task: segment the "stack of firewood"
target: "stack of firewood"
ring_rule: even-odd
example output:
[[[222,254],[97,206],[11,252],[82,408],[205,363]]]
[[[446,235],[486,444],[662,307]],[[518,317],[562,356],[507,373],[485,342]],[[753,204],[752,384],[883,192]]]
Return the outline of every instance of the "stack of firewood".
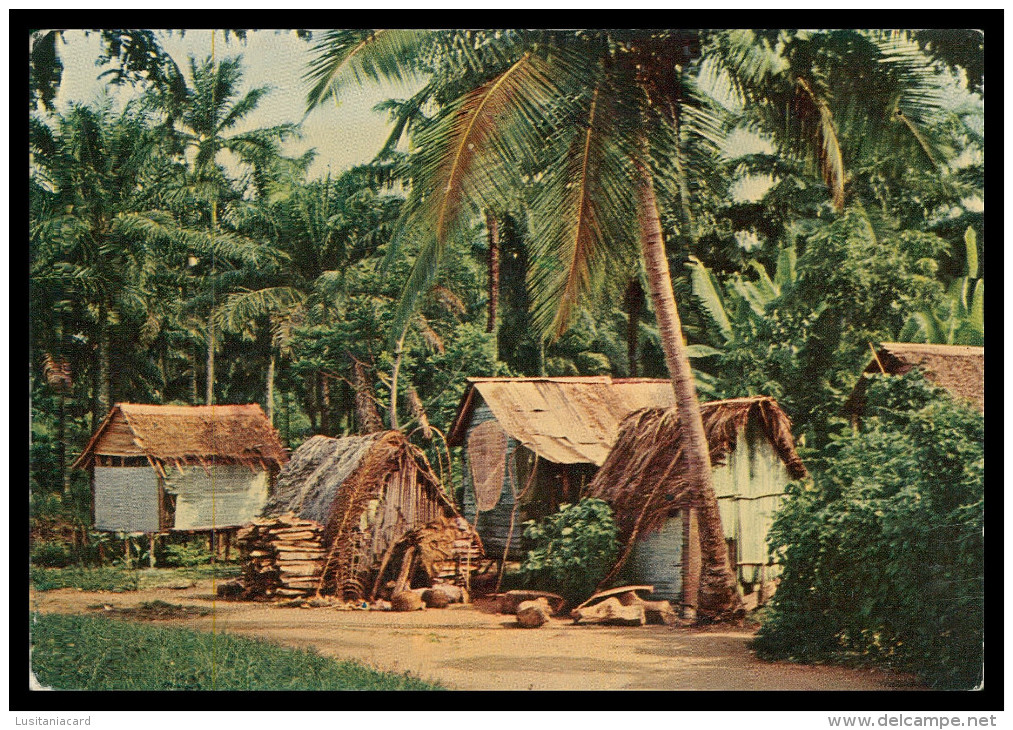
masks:
[[[316,591],[326,553],[321,540],[323,527],[318,523],[296,517],[292,512],[281,516],[257,519],[240,529],[237,535],[243,569],[241,580],[246,597],[288,598],[308,595]]]

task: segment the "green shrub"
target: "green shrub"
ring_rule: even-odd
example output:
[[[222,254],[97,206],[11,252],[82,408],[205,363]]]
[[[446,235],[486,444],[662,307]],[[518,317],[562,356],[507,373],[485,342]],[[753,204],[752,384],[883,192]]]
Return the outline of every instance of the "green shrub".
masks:
[[[167,544],[164,549],[164,564],[171,567],[191,567],[210,563],[212,556],[210,550],[203,540],[195,540],[179,544]]]
[[[613,566],[618,556],[617,530],[611,509],[606,502],[596,499],[584,499],[574,505],[561,505],[558,512],[547,516],[539,521],[526,521],[523,536],[530,548],[518,572],[522,581],[529,588],[555,592],[563,596],[571,606],[588,597]]]
[[[50,567],[65,567],[74,561],[69,548],[65,543],[54,541],[40,541],[33,544],[30,554],[30,561],[32,565]]]
[[[953,402],[945,392],[931,387],[916,372],[905,376],[877,377],[868,389],[867,410],[859,430],[844,429],[812,463],[813,484],[794,484],[770,532],[771,549],[779,550],[784,571],[768,617],[754,643],[760,657],[806,661],[867,661],[915,672],[936,688],[968,689],[979,684],[983,660],[984,505],[983,417],[977,411]]]
[[[137,590],[139,586],[138,570],[128,570],[118,567],[89,568],[74,566],[63,568],[49,568],[30,566],[30,579],[35,589],[41,591],[74,588],[89,591],[105,591],[120,592]]]

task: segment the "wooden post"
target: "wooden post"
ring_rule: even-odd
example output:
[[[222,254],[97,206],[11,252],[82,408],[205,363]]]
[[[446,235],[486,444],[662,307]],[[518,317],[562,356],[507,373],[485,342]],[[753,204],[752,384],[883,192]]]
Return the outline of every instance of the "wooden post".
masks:
[[[130,567],[131,556],[130,547],[130,538],[128,534],[124,534],[124,557],[126,566]]]
[[[149,567],[154,568],[156,567],[155,549],[156,547],[156,533],[150,533],[149,550]]]
[[[214,557],[215,553],[215,532],[213,529],[208,532],[209,540],[209,551]]]
[[[230,557],[231,548],[234,531],[230,530],[225,533],[225,552],[224,557],[225,561],[228,561]]]
[[[698,598],[702,560],[700,545],[697,515],[697,510],[693,507],[687,506],[682,509],[683,534],[682,577],[683,609],[682,614],[685,619],[694,620],[697,614]]]

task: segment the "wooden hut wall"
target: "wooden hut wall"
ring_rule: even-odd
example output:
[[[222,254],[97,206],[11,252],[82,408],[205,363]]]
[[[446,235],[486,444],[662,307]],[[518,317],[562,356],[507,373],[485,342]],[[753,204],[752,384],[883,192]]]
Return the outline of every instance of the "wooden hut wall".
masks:
[[[625,583],[654,585],[654,591],[651,598],[659,600],[668,600],[680,605],[683,599],[682,592],[683,523],[681,513],[677,509],[660,529],[649,533],[637,541],[622,575]]]
[[[786,486],[791,479],[786,466],[767,439],[751,423],[737,435],[736,448],[727,456],[725,464],[713,470],[715,490],[721,512],[726,538],[735,539],[739,577],[745,584],[759,581],[761,568],[770,562],[766,540],[776,511],[780,506]],[[767,581],[779,572],[777,565],[766,568],[765,575]]]
[[[259,468],[255,471],[244,465],[211,465],[207,471],[198,466],[190,466],[181,473],[178,469],[166,469],[165,488],[168,493],[177,495],[174,530],[187,530],[231,527],[245,524],[260,515],[267,500],[269,483],[269,472]]]
[[[97,530],[133,532],[157,532],[159,528],[159,510],[160,488],[158,475],[150,466],[138,467],[105,467],[95,466],[94,472],[95,504],[95,526]]]
[[[735,449],[725,457],[725,463],[712,469],[714,486],[726,539],[734,540],[738,579],[743,585],[754,584],[763,579],[768,581],[780,574],[780,566],[770,564],[766,539],[774,516],[781,503],[786,485],[791,479],[786,466],[765,437],[751,425],[738,432]],[[660,531],[650,533],[639,539],[630,557],[629,577],[632,582],[655,582],[658,597],[681,601],[682,516],[676,510]]]
[[[467,445],[474,429],[484,422],[496,420],[486,402],[480,402],[474,409],[465,436],[465,454],[464,483],[462,512],[466,520],[475,527],[477,514],[477,529],[488,557],[502,557],[510,529],[511,514],[513,510],[515,491],[519,495],[525,486],[519,475],[512,474],[515,470],[511,465],[516,450],[525,448],[515,439],[507,438],[507,456],[503,470],[503,484],[497,504],[490,510],[477,512],[476,499]],[[515,517],[508,558],[514,560],[522,559],[524,554],[521,548],[522,523],[525,518],[519,514]]]
[[[438,519],[446,514],[448,508],[433,495],[431,490],[441,488],[428,483],[413,463],[409,463],[403,470],[390,472],[382,498],[370,500],[365,511],[360,516],[359,530],[364,533],[372,529],[372,540],[370,548],[370,565],[376,565],[390,545],[400,539],[410,530]]]

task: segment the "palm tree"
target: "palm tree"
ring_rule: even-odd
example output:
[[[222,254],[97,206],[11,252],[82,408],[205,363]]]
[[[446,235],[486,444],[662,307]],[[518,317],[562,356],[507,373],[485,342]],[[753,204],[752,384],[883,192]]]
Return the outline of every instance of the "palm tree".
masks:
[[[193,224],[201,224],[209,230],[212,246],[210,259],[203,268],[202,282],[207,286],[206,345],[206,403],[211,404],[214,398],[215,332],[218,271],[220,253],[229,254],[229,243],[238,243],[249,250],[251,243],[220,229],[219,210],[231,201],[237,201],[242,197],[221,161],[221,152],[232,152],[240,163],[252,170],[252,183],[259,194],[267,187],[266,173],[280,156],[280,143],[298,134],[297,125],[285,124],[239,132],[233,130],[255,110],[261,99],[271,90],[266,86],[256,87],[241,95],[242,70],[241,57],[227,58],[218,63],[209,57],[201,61],[191,58],[189,65],[189,83],[179,78],[177,88],[166,94],[164,89],[155,89],[148,100],[165,115],[164,130],[168,149],[183,161],[190,155],[181,185],[175,188],[177,209],[190,207]]]
[[[481,209],[503,207],[525,184],[539,187],[531,208],[535,228],[531,287],[535,304],[535,322],[543,332],[557,335],[567,328],[579,299],[600,289],[609,269],[641,256],[678,407],[686,431],[689,462],[687,478],[701,508],[701,545],[705,566],[699,590],[699,611],[718,616],[741,607],[730,569],[711,477],[708,449],[673,292],[659,209],[659,194],[683,211],[682,237],[692,240],[692,192],[686,155],[691,149],[706,150],[721,133],[721,117],[695,88],[693,71],[700,69],[700,46],[709,46],[725,63],[711,74],[729,76],[739,92],[752,100],[766,93],[789,93],[787,105],[770,102],[769,122],[785,151],[815,161],[836,209],[844,205],[845,172],[828,90],[819,84],[816,69],[793,66],[763,35],[741,36],[672,31],[475,31],[435,33],[395,30],[332,31],[321,39],[308,75],[315,85],[309,99],[311,109],[352,81],[384,79],[404,82],[431,63],[433,84],[442,89],[462,88],[459,96],[448,99],[434,120],[418,131],[411,189],[394,243],[412,236],[421,240],[421,252],[402,296],[397,322],[406,322],[417,300],[434,278],[447,240],[463,234],[473,216]]]

